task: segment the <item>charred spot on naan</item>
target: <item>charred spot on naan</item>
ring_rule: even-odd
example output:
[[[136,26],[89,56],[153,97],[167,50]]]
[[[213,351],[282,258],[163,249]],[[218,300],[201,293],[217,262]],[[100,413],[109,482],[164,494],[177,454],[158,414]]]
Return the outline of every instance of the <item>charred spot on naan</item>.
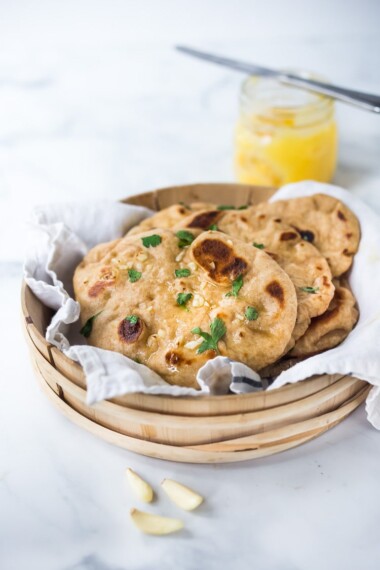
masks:
[[[284,291],[281,285],[278,281],[274,280],[267,285],[265,289],[266,289],[267,293],[277,301],[281,307],[283,306],[284,302]]]
[[[144,328],[144,323],[139,317],[131,318],[125,317],[119,324],[118,333],[120,340],[128,344],[133,343],[138,341],[142,335]]]
[[[88,296],[93,298],[98,296],[102,293],[109,287],[115,284],[117,275],[115,269],[108,266],[104,266],[100,271],[99,277],[97,281],[89,288],[88,292]]]
[[[193,228],[207,230],[214,224],[216,224],[219,219],[223,216],[223,212],[218,210],[210,210],[208,211],[204,211],[196,214],[189,219],[184,225],[189,228]]]
[[[343,212],[342,212],[339,210],[338,209],[337,214],[338,218],[343,221],[347,221],[347,219]]]
[[[248,262],[240,256],[235,253],[233,246],[217,238],[206,238],[196,245],[193,249],[193,256],[197,263],[206,271],[210,278],[218,283],[228,283],[247,271],[248,267]]]
[[[93,298],[98,296],[104,292],[108,287],[112,286],[115,282],[114,280],[112,281],[98,281],[88,289],[88,296]]]
[[[313,243],[315,238],[315,234],[310,230],[304,229],[302,229],[293,225],[291,226],[300,234],[302,239],[311,243]]]
[[[184,355],[177,350],[169,350],[165,355],[165,360],[168,365],[173,367],[181,365],[189,365],[193,364],[194,360],[194,359],[189,358],[185,358]]]
[[[297,233],[295,232],[290,231],[286,231],[281,234],[280,239],[282,241],[287,241],[296,239],[299,237]]]

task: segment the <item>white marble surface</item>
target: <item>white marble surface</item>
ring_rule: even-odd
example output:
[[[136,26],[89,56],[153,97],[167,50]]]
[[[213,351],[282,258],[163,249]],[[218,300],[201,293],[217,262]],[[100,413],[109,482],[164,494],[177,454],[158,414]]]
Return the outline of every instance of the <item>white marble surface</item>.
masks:
[[[380,526],[380,435],[367,422],[362,408],[333,430],[303,447],[259,461],[225,466],[187,466],[140,457],[104,443],[73,425],[52,408],[35,382],[19,325],[19,284],[24,242],[21,226],[32,205],[43,202],[104,197],[117,198],[156,187],[187,182],[232,180],[232,137],[240,75],[184,58],[171,49],[178,41],[276,66],[307,68],[354,87],[380,92],[379,3],[374,0],[307,3],[299,1],[180,1],[44,2],[2,1],[0,29],[0,201],[1,349],[2,363],[0,413],[0,570],[150,570],[155,568],[189,570],[230,568],[267,570],[378,569],[380,564],[378,530]],[[163,477],[172,476],[196,488],[208,498],[199,512],[184,515],[187,530],[176,536],[161,538],[142,537],[130,524],[128,510],[137,503],[126,488],[123,471],[127,465],[139,470],[157,487]],[[341,150],[336,182],[354,191],[380,212],[380,118],[340,105]],[[177,511],[162,495],[153,509],[175,516]]]

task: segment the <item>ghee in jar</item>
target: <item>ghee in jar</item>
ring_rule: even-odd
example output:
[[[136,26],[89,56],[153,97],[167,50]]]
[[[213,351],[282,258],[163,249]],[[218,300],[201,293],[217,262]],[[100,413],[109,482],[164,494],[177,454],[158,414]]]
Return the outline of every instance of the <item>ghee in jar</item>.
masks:
[[[236,129],[235,152],[235,167],[237,179],[240,183],[276,186],[291,182],[309,179],[324,182],[330,181],[335,171],[337,154],[337,127],[334,114],[334,102],[330,98],[293,87],[283,85],[273,78],[263,77],[249,77],[242,85],[240,104],[240,115]]]

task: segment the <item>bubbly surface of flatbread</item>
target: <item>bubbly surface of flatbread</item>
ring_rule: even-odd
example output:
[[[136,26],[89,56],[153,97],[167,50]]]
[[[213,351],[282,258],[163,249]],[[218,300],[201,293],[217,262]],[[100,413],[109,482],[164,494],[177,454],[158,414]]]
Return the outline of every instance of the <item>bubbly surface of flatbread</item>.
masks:
[[[351,266],[353,257],[357,251],[360,239],[360,227],[357,218],[347,206],[335,198],[324,194],[315,194],[311,196],[271,202],[263,202],[254,207],[256,213],[260,216],[278,219],[290,225],[298,231],[305,240],[315,245],[328,262],[333,276],[337,277],[346,272]]]
[[[257,214],[254,208],[248,208],[244,210],[230,210],[226,211],[206,210],[191,214],[177,225],[175,229],[186,228],[196,231],[201,231],[215,225],[220,230],[266,252],[281,266],[291,279],[296,289],[298,305],[296,325],[292,334],[293,342],[303,335],[308,327],[312,318],[325,312],[333,296],[334,290],[331,272],[328,263],[316,247],[305,241],[295,229],[285,223],[267,217],[263,218]]]
[[[358,319],[359,313],[356,305],[356,301],[347,284],[336,282],[335,294],[326,312],[312,320],[310,325],[306,332],[296,343],[290,354],[292,356],[309,356],[334,347],[341,343],[353,329]]]
[[[161,229],[126,237],[90,251],[77,268],[74,277],[75,295],[81,306],[82,325],[95,316],[88,339],[92,345],[122,353],[150,367],[170,383],[197,388],[196,375],[201,366],[219,353],[259,370],[278,359],[289,342],[294,327],[297,310],[297,299],[293,284],[288,276],[275,261],[263,251],[220,232],[203,232],[187,247],[179,247],[180,239],[171,231]],[[156,235],[156,246],[145,247],[143,241]],[[137,281],[131,283],[130,276],[131,269],[140,274]],[[178,304],[178,295],[191,295],[183,305]],[[185,276],[176,276],[179,270],[185,270]]]

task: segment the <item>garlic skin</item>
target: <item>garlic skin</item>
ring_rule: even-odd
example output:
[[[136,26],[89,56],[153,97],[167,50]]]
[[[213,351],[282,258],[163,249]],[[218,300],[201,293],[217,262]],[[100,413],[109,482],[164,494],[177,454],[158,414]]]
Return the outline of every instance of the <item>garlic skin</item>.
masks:
[[[200,295],[196,293],[195,292],[193,299],[192,306],[197,308],[203,306],[205,302],[205,299]]]
[[[184,346],[184,348],[190,349],[194,349],[200,346],[200,345],[203,341],[203,339],[204,338],[200,337],[198,339],[187,342]]]
[[[196,509],[203,501],[203,497],[191,489],[174,480],[168,479],[164,479],[161,484],[162,487],[168,496],[176,505],[184,510],[189,511]]]
[[[142,532],[146,534],[157,535],[166,535],[181,530],[184,526],[183,522],[178,519],[160,516],[138,510],[133,508],[130,512],[131,519],[137,528]]]

